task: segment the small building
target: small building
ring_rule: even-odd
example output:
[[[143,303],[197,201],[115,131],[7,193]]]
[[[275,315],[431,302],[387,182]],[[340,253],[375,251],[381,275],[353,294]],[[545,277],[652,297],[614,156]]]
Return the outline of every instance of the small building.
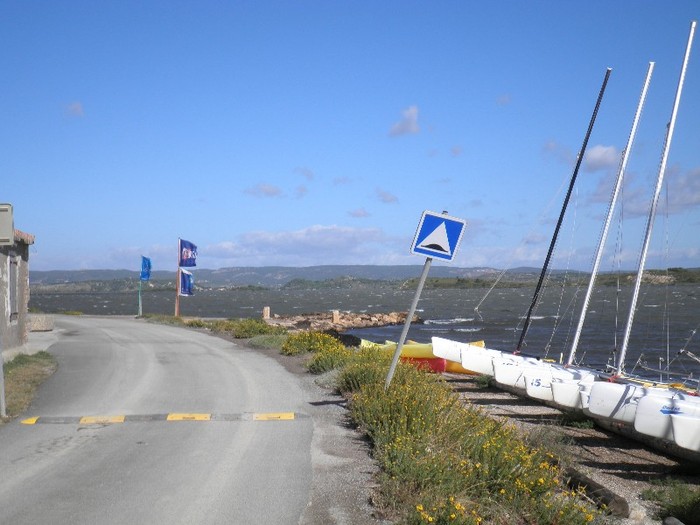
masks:
[[[0,350],[5,350],[23,345],[27,342],[29,329],[28,310],[29,294],[29,248],[34,242],[34,236],[14,228],[14,243],[4,246],[0,245]]]

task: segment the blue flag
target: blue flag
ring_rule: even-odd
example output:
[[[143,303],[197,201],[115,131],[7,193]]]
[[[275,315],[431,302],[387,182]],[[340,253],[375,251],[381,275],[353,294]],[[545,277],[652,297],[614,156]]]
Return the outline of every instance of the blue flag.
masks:
[[[180,296],[190,296],[194,295],[193,290],[194,285],[193,280],[193,274],[186,270],[180,270]]]
[[[151,271],[151,261],[149,257],[142,256],[142,260],[140,278],[141,281],[147,281],[150,279]]]
[[[192,267],[196,266],[197,248],[194,244],[190,242],[185,240],[179,239],[179,267]]]

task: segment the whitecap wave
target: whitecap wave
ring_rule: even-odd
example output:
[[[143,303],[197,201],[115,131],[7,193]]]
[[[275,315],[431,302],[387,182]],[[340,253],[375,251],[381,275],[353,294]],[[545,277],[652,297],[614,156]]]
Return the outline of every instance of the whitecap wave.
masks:
[[[452,319],[433,319],[424,321],[424,324],[429,325],[439,325],[458,324],[472,322],[474,321],[474,318],[456,318]]]

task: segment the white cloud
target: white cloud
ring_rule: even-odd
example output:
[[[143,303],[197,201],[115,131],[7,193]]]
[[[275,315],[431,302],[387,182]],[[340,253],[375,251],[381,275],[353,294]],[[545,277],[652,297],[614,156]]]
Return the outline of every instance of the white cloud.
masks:
[[[509,94],[503,94],[498,97],[496,101],[498,106],[505,106],[510,104],[511,102],[511,95]]]
[[[84,109],[82,103],[78,101],[70,103],[66,107],[66,111],[69,116],[78,117],[84,117]]]
[[[282,195],[282,191],[279,187],[265,183],[261,183],[253,187],[244,190],[245,193],[251,195],[258,197],[277,197]]]
[[[418,107],[414,105],[409,107],[402,112],[402,118],[391,127],[389,134],[391,136],[398,136],[418,133],[420,129],[418,123]]]
[[[363,218],[368,217],[371,215],[364,209],[366,208],[357,208],[359,209],[352,210],[347,213],[352,217],[357,218]]]
[[[382,230],[375,228],[355,228],[333,225],[315,225],[300,230],[271,232],[267,231],[250,232],[239,236],[235,241],[227,241],[200,249],[200,257],[216,260],[202,267],[243,266],[307,266],[321,264],[387,264],[386,259],[387,253],[406,253],[405,244],[409,242],[405,239],[391,239]]]
[[[301,175],[307,179],[309,181],[314,180],[315,176],[314,172],[310,169],[305,167],[296,167],[295,172]]]
[[[391,193],[384,190],[377,188],[376,193],[380,201],[384,203],[394,203],[398,202],[398,197]]]
[[[610,146],[596,145],[588,149],[584,157],[583,167],[585,171],[592,172],[607,169],[616,168],[619,164],[619,153],[614,146]]]
[[[669,213],[678,213],[691,208],[697,208],[700,203],[700,168],[696,168],[685,173],[681,173],[676,169],[667,169],[666,174],[669,188],[668,197],[668,208]]]
[[[543,150],[546,155],[552,157],[558,161],[566,164],[573,165],[577,155],[572,154],[569,149],[553,140],[549,140],[543,147]]]
[[[304,185],[301,185],[297,187],[295,191],[296,197],[300,199],[304,197],[308,192],[308,188]]]

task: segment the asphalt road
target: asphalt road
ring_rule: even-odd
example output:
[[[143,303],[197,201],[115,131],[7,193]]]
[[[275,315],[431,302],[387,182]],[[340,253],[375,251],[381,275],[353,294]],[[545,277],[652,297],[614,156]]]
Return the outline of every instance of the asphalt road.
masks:
[[[340,402],[303,376],[291,373],[277,360],[231,342],[195,331],[124,318],[96,317],[58,317],[58,340],[48,349],[58,360],[59,370],[39,389],[36,400],[25,415],[0,427],[0,524],[231,523],[235,524],[370,523],[365,497],[372,469],[363,445],[343,424]]]

